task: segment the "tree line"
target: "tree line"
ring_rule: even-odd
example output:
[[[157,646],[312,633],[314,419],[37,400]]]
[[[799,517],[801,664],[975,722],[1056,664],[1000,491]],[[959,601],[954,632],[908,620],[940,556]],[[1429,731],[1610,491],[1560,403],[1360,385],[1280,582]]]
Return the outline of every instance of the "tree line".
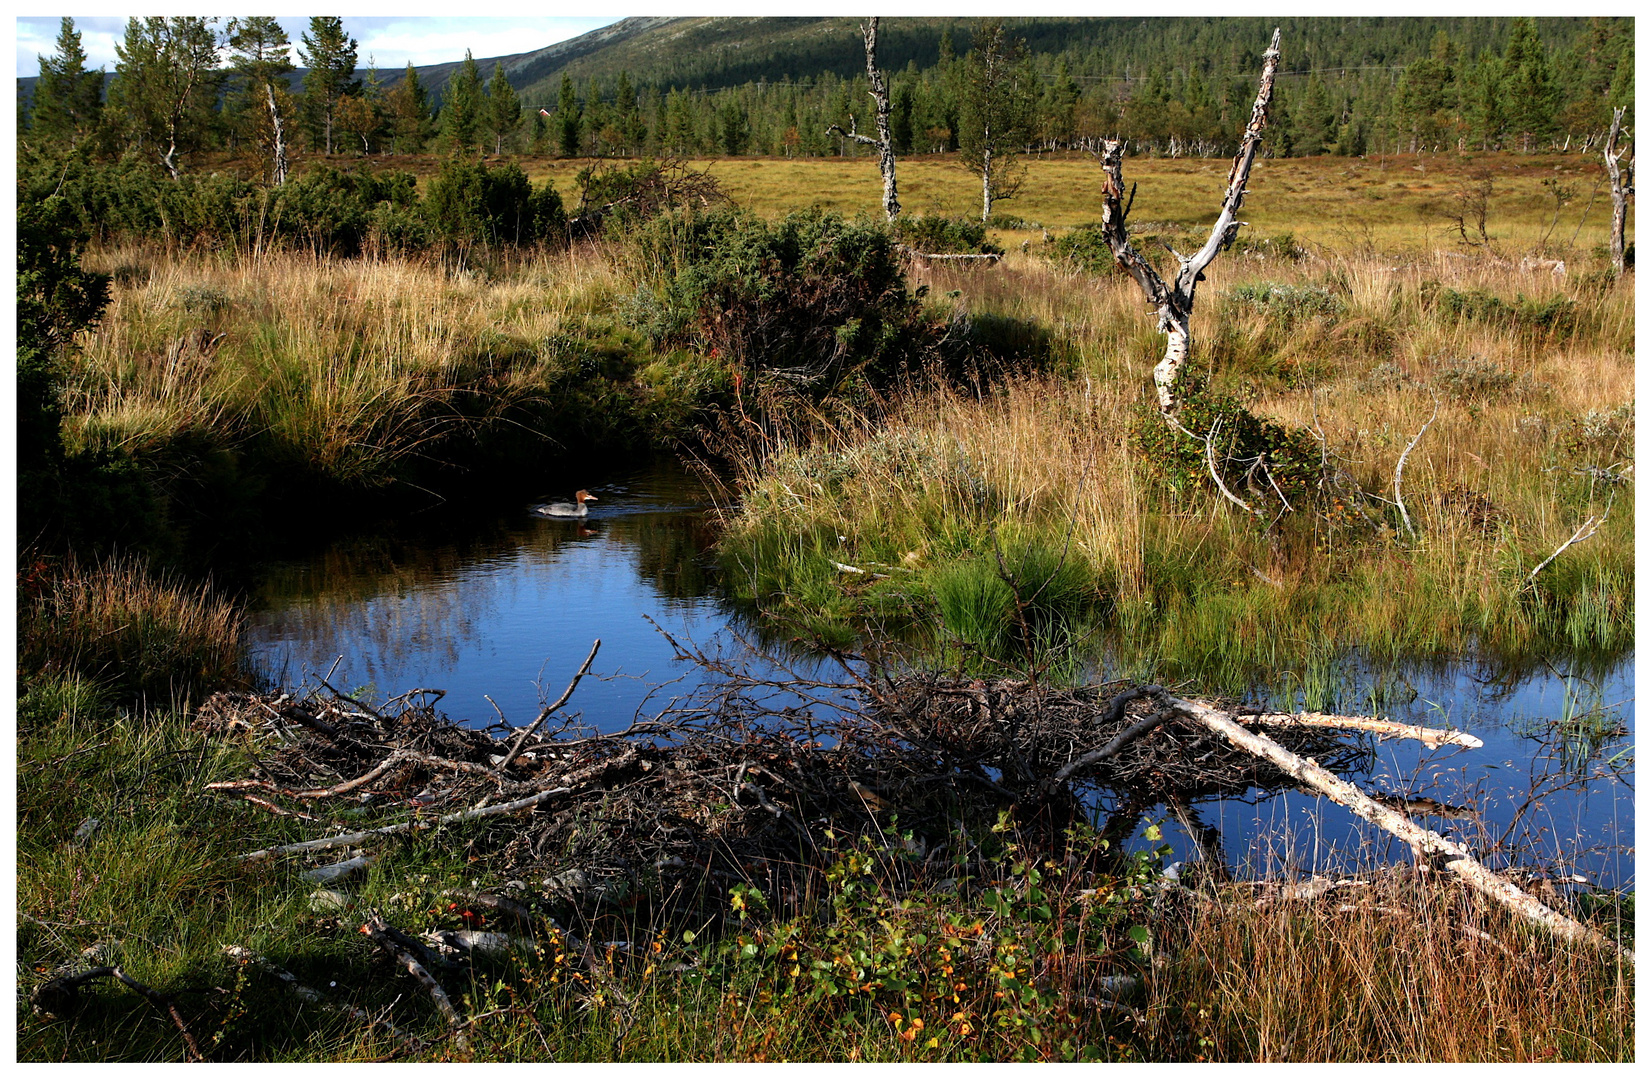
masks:
[[[79,34],[65,17],[53,56],[43,58],[30,107],[19,104],[19,137],[30,147],[73,145],[104,155],[142,153],[176,177],[190,154],[215,150],[257,156],[271,180],[284,180],[284,154],[299,146],[314,154],[369,156],[465,152],[575,156],[718,155],[827,156],[868,152],[842,130],[871,115],[868,76],[827,70],[794,78],[785,73],[720,88],[635,79],[625,70],[578,85],[567,72],[543,99],[518,92],[499,63],[487,74],[470,54],[440,86],[426,86],[413,66],[393,77],[359,66],[358,46],[337,17],[314,16],[296,48],[273,17],[130,19],[112,79],[88,69]],[[1373,31],[1352,23],[1333,38],[1307,36],[1296,69],[1287,61],[1275,103],[1270,152],[1283,155],[1394,153],[1444,150],[1587,151],[1606,136],[1614,106],[1633,107],[1633,39],[1628,20],[1460,20],[1420,47],[1391,25]],[[1253,49],[1210,20],[1166,20],[1157,49],[1134,46],[1121,58],[1094,42],[1041,52],[996,19],[974,27],[964,48],[943,28],[931,58],[914,55],[889,77],[891,139],[898,154],[969,151],[981,132],[979,73],[987,55],[1005,54],[992,97],[1018,152],[1069,149],[1121,137],[1138,153],[1225,156],[1233,152],[1248,112]],[[295,85],[295,59],[306,70]],[[1034,34],[1037,24],[1009,23]]]

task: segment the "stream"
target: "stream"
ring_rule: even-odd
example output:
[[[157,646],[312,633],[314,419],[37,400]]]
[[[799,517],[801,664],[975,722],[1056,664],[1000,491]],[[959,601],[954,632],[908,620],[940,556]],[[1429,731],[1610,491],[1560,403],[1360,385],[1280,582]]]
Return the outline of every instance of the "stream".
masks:
[[[488,513],[415,515],[395,525],[337,539],[317,551],[267,567],[246,634],[251,664],[272,683],[294,688],[326,676],[340,690],[377,701],[423,686],[447,692],[437,707],[458,722],[525,724],[559,696],[597,638],[602,649],[567,709],[581,725],[611,732],[697,687],[701,673],[681,662],[659,629],[703,647],[739,647],[738,636],[756,639],[755,629],[719,589],[712,500],[704,484],[672,461],[575,479],[597,495],[586,519],[558,520],[531,516],[528,505],[572,491],[547,491]],[[1412,808],[1419,823],[1468,843],[1494,867],[1512,861],[1612,889],[1634,887],[1634,655],[1607,671],[1586,676],[1550,667],[1515,674],[1491,671],[1471,660],[1397,671],[1347,664],[1338,706],[1350,712],[1377,710],[1394,720],[1463,729],[1484,740],[1484,748],[1428,750],[1405,740],[1375,743],[1369,772],[1354,778],[1367,790],[1442,804]],[[1219,840],[1224,860],[1239,874],[1324,872],[1410,857],[1403,845],[1334,804],[1302,793],[1253,793],[1245,799],[1203,800],[1186,826]],[[1161,823],[1173,860],[1197,860],[1201,849],[1176,815],[1158,807],[1144,820]],[[1469,817],[1438,815],[1469,808]]]

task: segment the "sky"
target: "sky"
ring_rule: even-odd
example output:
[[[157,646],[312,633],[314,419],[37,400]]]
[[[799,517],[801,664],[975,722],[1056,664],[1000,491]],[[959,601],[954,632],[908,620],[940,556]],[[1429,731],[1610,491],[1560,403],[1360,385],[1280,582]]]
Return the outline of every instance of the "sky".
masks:
[[[557,17],[528,15],[444,17],[408,16],[342,16],[346,32],[358,41],[358,68],[366,69],[370,57],[380,70],[402,69],[410,61],[418,66],[460,60],[468,48],[477,59],[533,51],[619,20],[620,14]],[[61,15],[17,17],[16,22],[17,76],[38,76],[40,56],[54,54]],[[89,69],[104,67],[113,72],[116,62],[115,43],[123,38],[127,16],[81,16],[70,13],[80,34]],[[277,17],[294,45],[293,63],[300,63],[296,49],[309,24],[308,16]]]

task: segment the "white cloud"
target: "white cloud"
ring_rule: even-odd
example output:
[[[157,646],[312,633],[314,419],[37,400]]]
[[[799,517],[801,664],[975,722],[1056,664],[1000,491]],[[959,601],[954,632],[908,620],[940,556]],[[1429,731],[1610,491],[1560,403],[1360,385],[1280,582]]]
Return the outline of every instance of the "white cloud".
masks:
[[[405,66],[410,61],[418,66],[461,60],[467,48],[479,59],[532,51],[617,21],[618,16],[548,17],[523,15],[482,17],[344,16],[345,31],[358,40],[359,67],[366,68],[370,57],[382,71]],[[30,17],[15,19],[17,75],[22,77],[38,75],[38,56],[54,54],[61,17]],[[127,19],[113,16],[73,17],[91,68],[105,67],[112,72],[116,63],[115,44],[123,38]],[[279,17],[293,43],[293,61],[299,64],[298,47],[308,24],[307,17]]]

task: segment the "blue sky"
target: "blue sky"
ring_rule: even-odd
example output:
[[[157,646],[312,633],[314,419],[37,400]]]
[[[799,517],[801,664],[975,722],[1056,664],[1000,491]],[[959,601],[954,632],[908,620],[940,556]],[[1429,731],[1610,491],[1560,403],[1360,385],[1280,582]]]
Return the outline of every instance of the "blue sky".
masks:
[[[370,55],[381,70],[400,69],[410,61],[419,65],[462,59],[467,47],[478,58],[531,51],[619,20],[620,14],[602,15],[555,17],[516,15],[492,17],[342,16],[346,31],[358,41],[359,67],[366,68]],[[17,76],[38,75],[38,56],[53,54],[61,16],[22,16],[16,19]],[[91,68],[106,66],[112,72],[116,64],[115,43],[123,38],[127,16],[78,16],[72,14]],[[294,43],[293,62],[298,63],[296,48],[308,26],[308,16],[277,17]]]

